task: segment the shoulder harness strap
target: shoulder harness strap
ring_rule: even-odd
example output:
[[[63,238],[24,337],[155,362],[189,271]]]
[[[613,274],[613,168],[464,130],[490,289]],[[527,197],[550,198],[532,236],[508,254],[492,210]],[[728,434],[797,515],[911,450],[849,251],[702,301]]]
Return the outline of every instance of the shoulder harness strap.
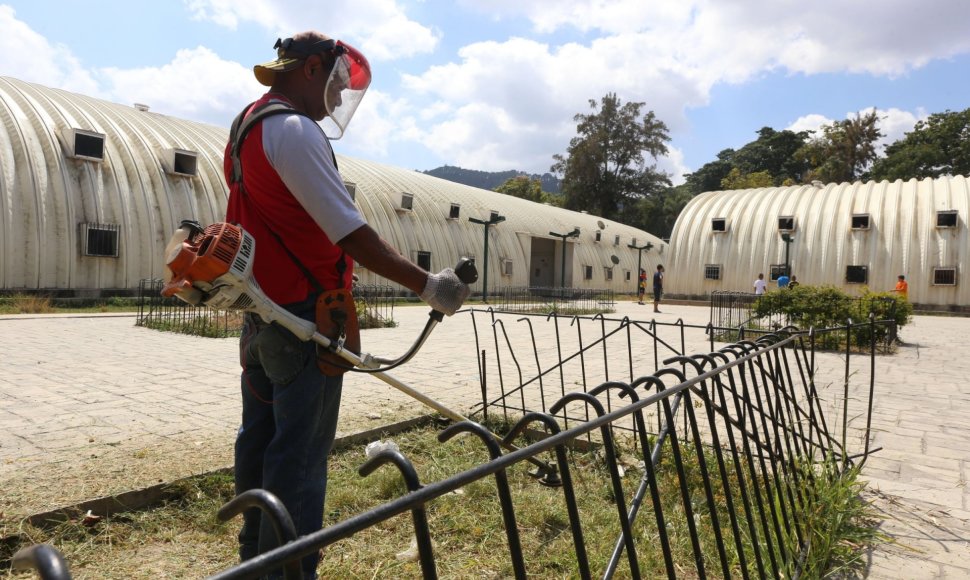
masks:
[[[245,196],[245,189],[243,185],[243,173],[241,159],[241,151],[244,140],[254,126],[268,117],[281,114],[295,114],[310,118],[310,117],[286,104],[278,102],[268,102],[256,108],[249,112],[254,103],[248,104],[236,117],[231,125],[229,138],[231,144],[230,153],[232,168],[229,185],[239,184],[241,191]],[[317,292],[322,292],[323,288],[312,274],[285,244],[277,233],[270,228],[270,232],[295,264],[308,279]],[[345,254],[342,251],[335,267],[339,277],[343,280],[346,269]],[[331,150],[335,168],[337,168],[337,161],[335,155]]]

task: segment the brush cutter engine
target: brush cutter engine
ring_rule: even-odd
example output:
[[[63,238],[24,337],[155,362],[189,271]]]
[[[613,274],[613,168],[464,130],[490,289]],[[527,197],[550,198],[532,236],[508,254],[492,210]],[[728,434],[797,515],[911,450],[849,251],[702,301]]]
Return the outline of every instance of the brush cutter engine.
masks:
[[[265,295],[252,275],[256,242],[253,236],[239,226],[223,222],[212,224],[204,228],[196,221],[184,220],[165,248],[166,263],[165,270],[166,282],[161,292],[166,297],[174,296],[191,305],[204,305],[217,310],[236,310],[256,313],[267,322],[278,322],[304,341],[311,340],[316,330],[315,323],[299,318],[276,304]]]

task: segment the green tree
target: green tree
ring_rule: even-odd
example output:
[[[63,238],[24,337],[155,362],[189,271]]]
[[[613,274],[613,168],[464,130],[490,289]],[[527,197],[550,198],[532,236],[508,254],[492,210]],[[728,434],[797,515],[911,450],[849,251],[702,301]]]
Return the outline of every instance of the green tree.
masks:
[[[809,141],[796,153],[796,157],[810,167],[803,181],[819,180],[825,182],[851,182],[863,176],[866,170],[877,157],[875,143],[883,135],[877,124],[879,119],[874,109],[868,113],[858,115],[823,126],[821,136],[817,135]]]
[[[720,190],[722,181],[730,172],[734,166],[733,159],[736,152],[734,149],[725,149],[718,153],[716,160],[705,164],[696,171],[692,173],[685,175],[686,184],[694,196],[704,192]]]
[[[774,185],[780,185],[787,180],[799,180],[808,168],[807,164],[794,155],[808,140],[808,132],[795,132],[788,130],[776,131],[770,127],[763,127],[757,132],[758,138],[739,149],[731,158],[732,165],[743,174],[765,173],[769,175]]]
[[[917,122],[913,130],[886,148],[884,157],[874,163],[871,172],[871,179],[883,180],[935,178],[944,175],[959,175],[970,176],[970,108],[960,112],[947,111],[930,115],[928,119]]]
[[[725,190],[744,189],[748,189],[770,187],[774,185],[774,181],[771,175],[766,171],[761,171],[744,174],[735,166],[721,182],[721,189]]]
[[[622,208],[646,197],[658,194],[671,185],[668,175],[660,171],[648,160],[667,153],[667,143],[670,139],[666,125],[656,117],[652,110],[642,113],[646,103],[630,102],[622,104],[616,94],[608,93],[599,104],[594,100],[589,101],[593,114],[578,114],[573,118],[577,123],[577,135],[570,142],[566,155],[556,154],[551,170],[562,177],[562,191],[565,197],[565,207],[576,210],[588,210],[609,219],[617,219]]]
[[[668,188],[655,195],[642,198],[625,208],[621,215],[621,221],[649,232],[663,239],[669,238],[677,218],[683,208],[694,195],[688,184],[682,184],[678,186]]]
[[[542,203],[543,199],[541,184],[538,179],[530,179],[524,175],[520,175],[509,179],[499,186],[494,189],[494,191],[535,202]]]

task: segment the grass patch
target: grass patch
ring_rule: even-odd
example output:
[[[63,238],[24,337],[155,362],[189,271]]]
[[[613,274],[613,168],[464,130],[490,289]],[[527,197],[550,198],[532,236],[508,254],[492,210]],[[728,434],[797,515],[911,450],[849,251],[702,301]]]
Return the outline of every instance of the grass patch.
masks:
[[[234,565],[239,518],[222,525],[214,519],[218,508],[232,497],[231,478],[217,474],[179,482],[171,499],[153,509],[116,515],[88,525],[75,521],[47,530],[23,526],[19,531],[25,545],[47,541],[65,554],[75,578],[198,578]],[[860,569],[864,549],[879,539],[873,529],[873,510],[859,497],[863,487],[856,472],[842,473],[833,466],[809,469],[816,477],[802,477],[795,493],[804,498],[816,498],[793,521],[802,523],[802,536],[811,540],[801,577],[818,578]],[[509,577],[513,575],[494,479],[489,477],[426,504],[439,574],[442,578]],[[571,528],[561,489],[542,487],[526,473],[532,466],[519,463],[508,472],[528,575],[543,578],[575,577],[577,568]],[[420,564],[407,556],[413,535],[410,513],[404,513],[327,547],[318,572],[325,578],[421,577]],[[616,502],[601,452],[570,450],[570,464],[591,568],[597,575],[605,569],[619,532]],[[395,467],[386,465],[364,479],[356,471],[365,460],[361,444],[332,455],[325,521],[331,524],[373,508],[407,493]],[[422,482],[437,481],[488,461],[483,443],[469,434],[439,444],[435,427],[423,427],[393,436],[404,455],[413,461]],[[695,577],[694,556],[677,472],[668,456],[663,460],[657,480],[678,577]],[[708,576],[721,577],[712,523],[697,465],[684,445],[687,488]],[[649,493],[634,526],[640,566],[645,578],[667,576]],[[717,514],[733,576],[741,576],[740,558],[732,540],[724,490],[716,482],[714,491]],[[643,472],[628,441],[617,446],[626,474],[623,480],[626,497],[635,489]],[[742,521],[747,571],[757,578],[751,539]],[[741,514],[737,475],[746,473],[730,467],[736,510]],[[800,551],[794,537],[785,537],[792,549],[787,558],[793,567]],[[620,562],[617,577],[630,576],[626,558]],[[783,502],[786,498],[765,494],[766,502]],[[756,523],[761,543],[765,531]],[[504,425],[492,424],[493,430],[501,431]],[[11,574],[0,572],[0,578],[11,578]]]

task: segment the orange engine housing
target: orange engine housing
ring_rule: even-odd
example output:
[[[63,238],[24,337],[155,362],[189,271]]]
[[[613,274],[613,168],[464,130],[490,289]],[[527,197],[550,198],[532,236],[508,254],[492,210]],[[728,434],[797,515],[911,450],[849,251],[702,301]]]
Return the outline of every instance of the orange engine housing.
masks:
[[[241,228],[232,224],[221,222],[208,225],[202,232],[190,236],[183,241],[178,253],[165,265],[172,274],[160,293],[164,296],[169,297],[193,288],[197,282],[210,284],[229,270],[240,248],[243,236]]]

